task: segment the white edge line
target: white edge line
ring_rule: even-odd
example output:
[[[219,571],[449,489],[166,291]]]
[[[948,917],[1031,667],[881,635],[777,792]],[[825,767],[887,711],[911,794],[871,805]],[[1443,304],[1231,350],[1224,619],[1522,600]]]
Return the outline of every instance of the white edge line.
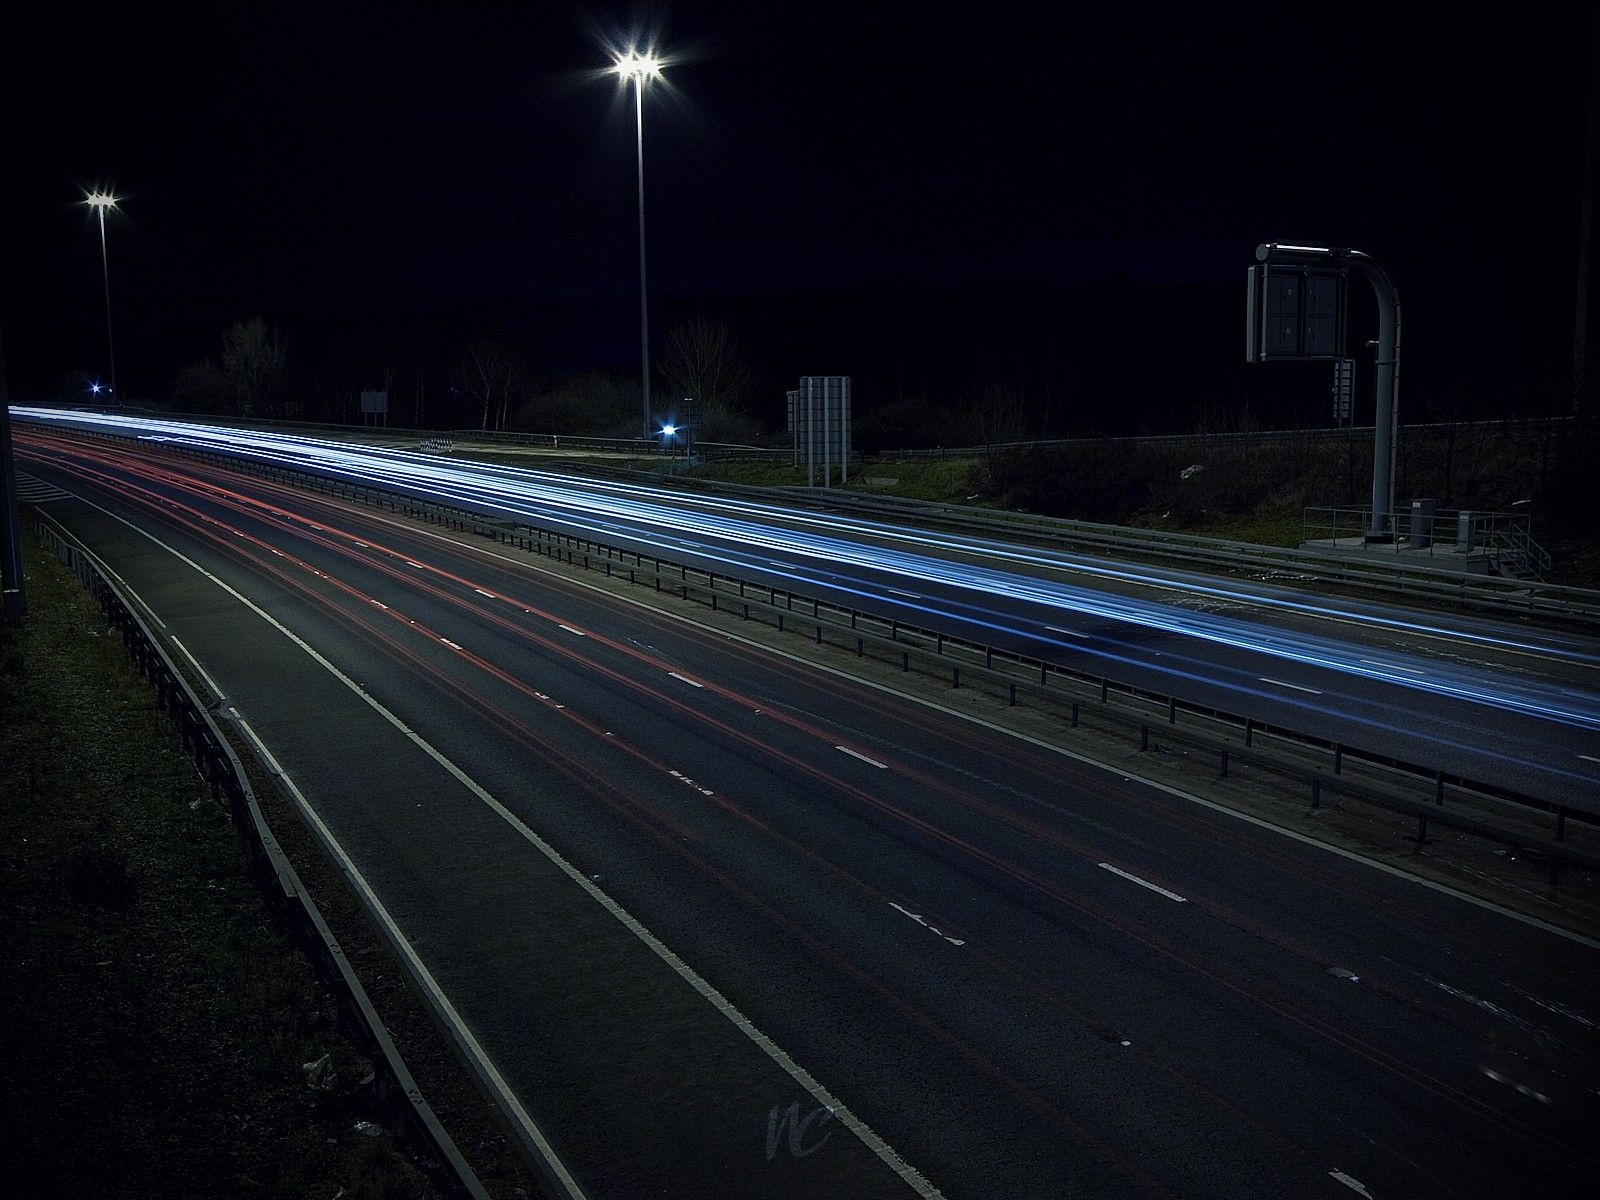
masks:
[[[863,1142],[881,1160],[925,1200],[943,1200],[941,1192],[796,1061],[751,1023],[729,1000],[481,786],[308,643],[232,587],[181,552],[125,518],[88,500],[82,501],[139,533],[215,584],[289,639],[456,779],[633,934]],[[549,1145],[508,1087],[503,1094],[542,1148]],[[485,1055],[483,1065],[504,1088],[504,1082]],[[552,1151],[549,1156],[553,1165],[560,1167]],[[582,1196],[573,1182],[573,1195]],[[460,1031],[471,1037],[463,1024]]]
[[[193,654],[179,639],[175,634],[167,634],[168,638],[182,653],[189,663],[201,676],[220,704],[225,698],[225,694]]]
[[[416,977],[430,994],[438,1010],[443,1012],[503,1100],[523,1125],[569,1196],[582,1199],[584,1192],[562,1163],[536,1123],[520,1102],[449,998],[340,842],[242,715],[235,719],[238,727],[272,770],[275,777],[292,795],[304,819],[313,824],[323,843],[337,858],[342,872],[364,896],[370,908],[389,932],[388,940],[406,956]]]
[[[1107,862],[1099,862],[1098,866],[1138,885],[1158,893],[1176,902],[1187,903],[1186,897],[1170,891],[1162,887],[1119,868]]]
[[[1319,690],[1292,683],[1265,677],[1258,677],[1259,681],[1290,689],[1315,695],[1324,694]]]
[[[871,758],[854,750],[842,745],[837,745],[833,748],[843,753],[866,763],[878,769],[887,769],[887,765]]]
[[[670,676],[692,686],[699,688],[704,688],[703,684],[675,672],[669,672]]]
[[[1167,795],[1317,849],[1592,949],[1600,949],[1597,939],[1335,845],[1119,767],[1112,766],[1069,749],[942,705],[935,701],[859,677],[727,629],[712,626],[687,615],[656,608],[641,600],[485,547],[472,546],[431,529],[413,529],[410,523],[374,513],[367,518],[447,543],[456,549],[491,557],[682,624],[935,711],[1024,742],[1122,780],[1136,782]]]
[[[147,602],[131,587],[123,577],[118,574],[108,565],[102,561],[98,564],[109,573],[138,603],[151,618],[155,621],[159,628],[166,629],[166,624]],[[83,499],[75,496],[71,498]]]

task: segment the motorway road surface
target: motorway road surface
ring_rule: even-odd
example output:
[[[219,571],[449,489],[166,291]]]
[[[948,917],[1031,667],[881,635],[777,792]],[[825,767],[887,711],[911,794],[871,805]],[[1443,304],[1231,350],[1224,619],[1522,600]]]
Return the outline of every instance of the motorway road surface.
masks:
[[[194,464],[24,436],[24,468],[64,495],[39,504],[94,548],[204,668],[227,716],[247,722],[342,846],[584,1194],[596,1196],[1553,1196],[1585,1194],[1595,1176],[1600,1034],[1595,945],[1207,809],[1176,795],[548,574],[532,561],[304,493]]]
[[[875,521],[514,468],[459,467],[434,456],[180,423],[50,413],[58,425],[94,422],[183,445],[263,459],[404,490],[810,594],[929,628],[1370,751],[1600,813],[1600,645],[1595,638],[1472,619],[1420,615],[1370,603],[1322,598],[1259,581],[1207,580],[1190,573],[918,530]]]

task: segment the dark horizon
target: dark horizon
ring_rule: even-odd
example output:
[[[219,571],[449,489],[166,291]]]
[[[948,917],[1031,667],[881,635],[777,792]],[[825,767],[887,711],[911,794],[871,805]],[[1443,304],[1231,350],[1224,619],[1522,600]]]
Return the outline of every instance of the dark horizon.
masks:
[[[992,11],[984,27],[945,24],[918,9],[691,4],[636,16],[574,6],[523,12],[496,5],[240,9],[156,20],[133,11],[46,17],[27,65],[5,85],[22,120],[3,215],[19,243],[0,288],[0,316],[14,396],[38,394],[69,370],[105,373],[101,247],[76,188],[112,184],[126,200],[108,227],[113,316],[124,395],[156,397],[233,322],[259,315],[283,328],[303,370],[327,372],[395,342],[438,360],[478,333],[508,335],[553,372],[637,367],[637,276],[632,108],[603,69],[606,42],[651,29],[674,60],[645,102],[652,354],[658,362],[672,321],[700,311],[727,319],[757,369],[757,414],[767,421],[798,374],[834,370],[872,382],[857,403],[884,404],[918,388],[943,401],[995,371],[993,360],[1067,355],[1080,387],[1120,379],[1149,395],[1188,384],[1217,398],[1279,387],[1242,363],[1243,275],[1260,240],[1300,239],[1358,246],[1386,261],[1399,281],[1407,323],[1402,404],[1547,405],[1570,358],[1592,15],[1575,5],[1488,28],[1363,8],[1335,25],[1270,9],[1044,16]],[[1199,312],[1168,312],[1178,294],[1207,297]]]

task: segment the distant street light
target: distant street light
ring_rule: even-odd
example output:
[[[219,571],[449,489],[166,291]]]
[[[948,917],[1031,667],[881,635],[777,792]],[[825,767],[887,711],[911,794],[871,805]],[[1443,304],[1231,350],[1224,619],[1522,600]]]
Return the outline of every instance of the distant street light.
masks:
[[[119,398],[116,373],[112,327],[108,261],[106,245],[105,216],[107,209],[116,209],[117,199],[112,193],[97,191],[87,193],[84,202],[96,211],[101,239],[107,325],[108,351],[110,359],[111,392],[114,399]],[[94,391],[98,394],[99,389],[97,384]]]
[[[642,430],[644,438],[650,436],[651,420],[646,271],[642,113],[642,90],[648,82],[661,77],[661,62],[652,54],[630,49],[627,53],[616,57],[614,72],[626,81],[633,82],[636,107],[638,206],[641,308],[642,374]]]

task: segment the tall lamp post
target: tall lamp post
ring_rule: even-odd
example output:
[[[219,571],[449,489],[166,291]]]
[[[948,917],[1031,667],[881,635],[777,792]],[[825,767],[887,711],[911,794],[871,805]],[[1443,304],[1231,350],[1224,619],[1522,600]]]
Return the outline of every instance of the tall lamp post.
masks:
[[[614,72],[634,85],[636,115],[640,288],[642,363],[642,437],[651,437],[651,420],[644,203],[644,180],[642,114],[642,91],[647,82],[661,77],[661,61],[649,53],[642,55],[631,48],[626,54],[617,56]]]
[[[86,193],[85,203],[95,210],[98,218],[102,255],[107,325],[108,351],[110,360],[111,389],[114,402],[120,399],[117,383],[112,327],[108,261],[106,245],[105,218],[107,210],[116,208],[117,198],[110,192],[96,191]]]

